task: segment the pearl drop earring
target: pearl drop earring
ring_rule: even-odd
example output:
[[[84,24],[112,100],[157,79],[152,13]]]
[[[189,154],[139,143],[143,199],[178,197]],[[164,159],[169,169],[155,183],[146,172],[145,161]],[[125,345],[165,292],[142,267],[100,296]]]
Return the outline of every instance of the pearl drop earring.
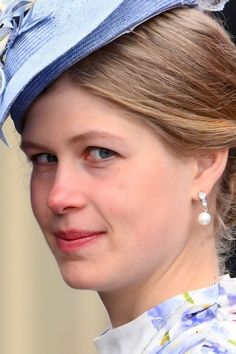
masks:
[[[208,201],[207,196],[205,192],[199,192],[199,198],[202,203],[204,211],[198,215],[198,220],[200,224],[205,226],[210,224],[211,220],[211,216],[208,211]]]

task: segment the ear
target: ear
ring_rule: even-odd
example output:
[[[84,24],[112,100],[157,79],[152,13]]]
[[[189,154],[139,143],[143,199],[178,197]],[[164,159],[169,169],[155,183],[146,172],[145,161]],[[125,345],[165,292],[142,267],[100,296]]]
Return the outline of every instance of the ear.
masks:
[[[203,191],[208,195],[210,194],[219,179],[222,175],[225,169],[227,163],[228,157],[228,149],[221,149],[223,150],[218,150],[203,152],[196,156],[196,172],[194,177],[193,188],[193,199],[198,201],[198,192]]]

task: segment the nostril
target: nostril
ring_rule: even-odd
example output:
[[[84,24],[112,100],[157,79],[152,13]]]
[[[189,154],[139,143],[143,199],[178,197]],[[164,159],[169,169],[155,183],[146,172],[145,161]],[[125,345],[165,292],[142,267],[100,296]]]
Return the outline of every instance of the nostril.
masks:
[[[64,208],[61,206],[60,206],[57,204],[48,203],[48,205],[52,212],[57,215],[61,215],[63,214]]]

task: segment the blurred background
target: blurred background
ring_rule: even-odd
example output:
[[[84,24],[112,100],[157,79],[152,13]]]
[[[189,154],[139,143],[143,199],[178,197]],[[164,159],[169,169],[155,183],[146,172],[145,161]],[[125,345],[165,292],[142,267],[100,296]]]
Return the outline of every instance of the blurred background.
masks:
[[[0,259],[0,281],[1,285],[0,296],[0,354],[96,354],[92,339],[101,333],[109,324],[104,309],[97,296],[94,292],[73,290],[66,286],[62,280],[55,262],[47,247],[39,229],[34,220],[29,203],[29,183],[30,169],[18,148],[19,138],[15,132],[10,121],[6,125],[5,132],[11,146],[10,150],[0,143],[0,159],[1,163],[0,186],[0,232],[1,236]],[[226,7],[223,18],[226,26],[232,33],[236,34],[236,2],[232,0]],[[229,262],[232,273],[236,270],[236,257],[232,256]],[[0,0],[0,6],[7,4],[8,0]]]

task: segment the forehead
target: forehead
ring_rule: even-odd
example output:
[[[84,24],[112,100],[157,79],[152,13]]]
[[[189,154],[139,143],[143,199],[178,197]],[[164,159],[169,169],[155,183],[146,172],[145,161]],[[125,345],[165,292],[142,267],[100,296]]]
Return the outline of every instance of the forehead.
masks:
[[[129,114],[114,104],[105,99],[98,96],[86,90],[80,86],[72,83],[67,78],[63,77],[58,80],[33,103],[27,113],[24,130],[22,135],[22,139],[45,139],[45,137],[57,135],[58,138],[63,139],[71,138],[74,135],[83,134],[91,130],[95,130],[99,132],[101,137],[102,132],[115,136],[122,136],[123,139],[140,138],[147,134],[152,136],[156,141],[156,136],[147,130],[141,123],[136,120]]]
[[[75,117],[74,121],[79,122],[84,116],[92,118],[96,112],[97,117],[101,118],[102,113],[105,115],[122,115],[120,111],[116,106],[92,93],[89,92],[78,85],[72,83],[67,79],[63,77],[58,80],[37,98],[30,107],[26,116],[25,123],[26,131],[28,125],[39,125],[42,129],[43,125],[48,125],[52,121],[54,117],[57,117],[57,123],[60,123],[60,119],[67,118],[67,126],[71,123]]]

